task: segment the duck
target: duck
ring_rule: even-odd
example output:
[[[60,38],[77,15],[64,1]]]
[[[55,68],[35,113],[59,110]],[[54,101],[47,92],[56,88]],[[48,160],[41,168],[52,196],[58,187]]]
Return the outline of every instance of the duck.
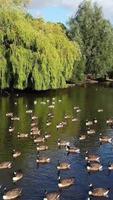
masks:
[[[57,141],[58,147],[65,147],[70,145],[70,142],[59,139],[58,138],[58,143]]]
[[[103,169],[102,165],[99,163],[95,162],[91,163],[93,162],[87,164],[87,171],[90,172],[102,171]]]
[[[112,143],[112,137],[106,136],[101,136],[100,138],[99,136],[99,141],[102,143]],[[100,133],[100,135],[101,135],[101,134]]]
[[[74,184],[75,180],[74,178],[66,178],[61,180],[60,175],[58,178],[59,183],[58,181],[58,187],[61,188],[65,188],[69,187]]]
[[[10,169],[12,166],[12,162],[8,161],[9,162],[1,162],[0,165],[0,169],[8,169],[6,168]]]
[[[3,199],[6,200],[10,200],[18,198],[20,195],[21,197],[22,191],[22,189],[20,188],[14,188],[16,189],[12,189],[8,191],[3,194]]]
[[[60,170],[66,170],[70,169],[70,164],[65,162],[59,163],[59,160],[58,162],[57,169]]]
[[[43,200],[60,200],[60,193],[58,192],[53,192],[49,193],[45,192],[45,196]]]
[[[68,144],[66,147],[66,151],[69,153],[80,153],[80,149],[76,147],[70,147]]]
[[[100,162],[100,156],[94,154],[90,154],[85,156],[85,160],[91,162]],[[86,154],[88,154],[88,151],[86,151]]]
[[[14,174],[13,179],[12,177],[13,182],[16,182],[23,178],[23,174],[21,170],[17,170],[19,171],[16,171],[12,174]]]
[[[47,145],[43,145],[39,146],[39,143],[36,148],[38,152],[39,151],[43,151],[48,150],[48,146]]]
[[[13,158],[16,158],[20,156],[21,154],[21,152],[20,151],[16,151],[14,148],[13,153]]]
[[[102,188],[93,188],[92,184],[90,184],[90,188],[89,195],[95,197],[108,197],[109,189],[108,187],[108,189]]]
[[[48,157],[39,157],[39,156],[38,154],[36,161],[38,164],[43,164],[50,163],[51,159]]]

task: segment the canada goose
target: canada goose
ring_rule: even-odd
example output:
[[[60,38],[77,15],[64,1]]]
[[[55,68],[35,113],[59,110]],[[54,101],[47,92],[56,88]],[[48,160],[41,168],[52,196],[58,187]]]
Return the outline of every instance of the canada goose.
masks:
[[[94,122],[86,120],[86,126],[90,126],[94,124],[92,123]]]
[[[100,112],[103,112],[103,109],[99,109],[96,111]]]
[[[7,118],[8,117],[12,117],[13,115],[13,113],[6,113]]]
[[[54,108],[56,106],[52,105],[49,105],[48,108]]]
[[[69,153],[80,153],[80,149],[76,147],[70,147],[68,144],[66,147],[66,151]]]
[[[42,136],[38,137],[34,139],[34,143],[38,143],[45,142],[45,137],[40,137]]]
[[[98,122],[98,121],[95,117],[93,120],[94,125],[95,124],[99,123]]]
[[[35,122],[31,123],[31,127],[37,126],[37,124],[38,123]]]
[[[74,184],[75,180],[74,178],[66,178],[61,180],[60,175],[58,178],[59,183],[58,181],[58,187],[60,188],[64,188],[69,187]]]
[[[20,117],[11,117],[11,120],[14,121],[19,121],[20,119]]]
[[[51,159],[48,157],[41,157],[37,156],[36,162],[39,164],[43,164],[50,163]]]
[[[79,120],[76,118],[72,118],[72,122],[75,122]]]
[[[69,115],[65,115],[64,118],[67,119],[71,118],[71,116]]]
[[[99,141],[102,143],[111,143],[112,141],[112,137],[106,136],[101,136],[100,138],[99,136]]]
[[[48,150],[48,146],[46,145],[40,145],[42,146],[37,145],[36,149],[38,150],[36,151],[43,151]]]
[[[56,126],[57,129],[62,128],[65,126],[61,123],[57,125]]]
[[[113,170],[113,163],[111,164],[109,164],[108,168],[109,170]]]
[[[93,188],[92,184],[90,184],[90,189],[92,190],[89,191],[89,195],[90,195],[94,197],[108,197],[109,189],[99,188]]]
[[[9,131],[10,133],[14,131],[15,128],[13,127],[9,127]]]
[[[51,134],[47,134],[47,133],[43,136],[47,139],[51,137]]]
[[[10,200],[15,199],[20,196],[21,196],[22,192],[22,189],[20,188],[14,188],[16,189],[9,190],[9,191],[4,193],[3,198],[5,200]]]
[[[16,158],[20,156],[21,154],[21,152],[19,151],[13,150],[13,158]]]
[[[79,140],[85,140],[86,139],[86,135],[81,135],[79,138]]]
[[[26,110],[26,113],[30,114],[31,113],[34,111],[30,110]]]
[[[38,119],[38,117],[36,116],[32,116],[31,119],[34,120]]]
[[[58,161],[57,169],[60,170],[66,170],[70,169],[70,164],[65,162],[59,163]]]
[[[45,196],[43,200],[59,200],[60,198],[60,193],[58,192],[53,192],[49,193],[45,192]]]
[[[112,126],[113,124],[113,119],[108,119],[107,121],[106,119],[106,124]]]
[[[35,129],[31,131],[30,134],[32,136],[40,136],[40,130],[36,129]]]
[[[94,154],[90,154],[85,156],[85,160],[92,162],[100,162],[100,156]],[[88,154],[88,151],[86,151],[86,154]]]
[[[21,170],[19,170],[15,172],[14,173],[13,179],[12,177],[13,182],[16,182],[23,178],[23,172],[22,174]]]
[[[58,147],[65,147],[70,145],[70,142],[59,139],[58,138],[58,143],[57,141]]]
[[[81,112],[81,109],[77,109],[76,111],[77,113]]]
[[[12,166],[12,164],[9,160],[8,162],[4,162],[0,163],[0,169],[5,169],[13,167]]]
[[[94,129],[90,129],[90,127],[87,131],[87,134],[91,135],[89,134],[95,134],[95,130]]]
[[[22,133],[18,133],[17,136],[19,138],[28,138],[29,135],[27,134]]]
[[[79,108],[79,106],[74,106],[74,110],[80,109]]]
[[[88,172],[91,172],[102,171],[103,168],[101,164],[99,163],[89,163],[88,162],[87,167]]]
[[[52,123],[51,122],[47,122],[46,125],[46,126],[50,126]]]

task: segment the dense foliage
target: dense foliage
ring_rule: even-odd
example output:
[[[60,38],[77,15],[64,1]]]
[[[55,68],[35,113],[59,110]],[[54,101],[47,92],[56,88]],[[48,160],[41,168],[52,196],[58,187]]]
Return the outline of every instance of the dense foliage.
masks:
[[[79,44],[81,48],[82,56],[81,62],[80,62],[78,67],[79,71],[79,74],[83,73],[87,74],[91,74],[95,77],[97,78],[106,76],[110,73],[109,72],[113,70],[113,29],[111,24],[106,20],[104,18],[102,14],[102,9],[95,4],[92,4],[91,1],[83,1],[83,2],[79,7],[79,8],[77,12],[74,16],[70,18],[69,23],[69,34],[73,41],[77,41]]]
[[[79,47],[77,43],[70,41],[66,35],[64,30],[61,24],[46,23],[41,19],[34,19],[30,16],[24,11],[17,6],[21,4],[14,4],[22,1],[18,0],[18,1],[11,0],[12,4],[6,3],[4,7],[3,4],[0,8],[0,68],[0,89],[9,88],[24,89],[29,88],[37,90],[43,90],[66,87],[66,83],[72,78],[73,71],[76,67],[81,55]]]

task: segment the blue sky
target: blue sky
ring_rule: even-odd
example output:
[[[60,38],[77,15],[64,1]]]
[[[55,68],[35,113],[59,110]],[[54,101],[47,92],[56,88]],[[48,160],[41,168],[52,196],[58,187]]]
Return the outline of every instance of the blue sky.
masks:
[[[78,7],[78,5],[83,1],[81,0],[31,0],[31,2],[29,6],[29,12],[35,17],[43,17],[46,21],[57,22],[61,22],[66,23],[68,20],[69,16],[70,16],[74,13],[75,13]],[[99,5],[103,7],[103,10],[104,16],[108,19],[113,23],[113,0],[92,0],[93,2],[96,1]]]

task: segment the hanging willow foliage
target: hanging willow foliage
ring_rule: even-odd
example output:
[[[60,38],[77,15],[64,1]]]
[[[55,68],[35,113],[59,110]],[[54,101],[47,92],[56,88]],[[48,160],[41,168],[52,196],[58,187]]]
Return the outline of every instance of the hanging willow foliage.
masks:
[[[76,70],[76,63],[80,60],[81,56],[80,50],[78,44],[71,41],[69,39],[66,35],[65,32],[60,24],[46,23],[40,19],[33,19],[29,17],[24,12],[19,9],[13,7],[9,9],[6,7],[2,7],[0,10],[0,59],[0,88],[13,88],[22,90],[28,88],[36,90],[45,90],[49,89],[62,88],[66,87],[66,82],[71,80],[73,72],[73,69]]]

